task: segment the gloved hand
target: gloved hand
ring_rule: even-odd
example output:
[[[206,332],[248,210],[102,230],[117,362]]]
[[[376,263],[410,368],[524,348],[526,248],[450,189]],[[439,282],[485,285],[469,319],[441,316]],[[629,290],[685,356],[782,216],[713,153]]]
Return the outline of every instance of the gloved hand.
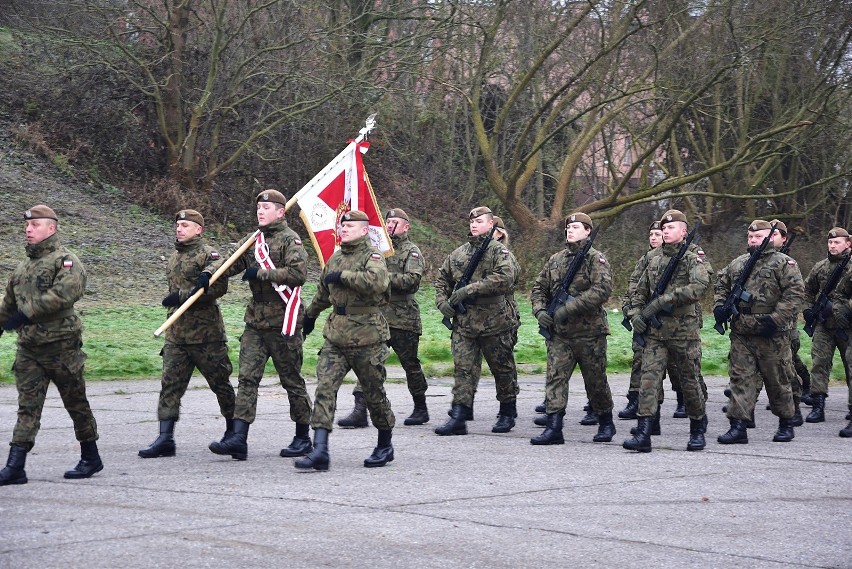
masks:
[[[453,291],[448,300],[448,301],[451,306],[454,306],[463,302],[471,296],[471,292],[469,286],[466,286]]]
[[[758,317],[757,316],[758,330],[758,335],[765,337],[770,337],[774,336],[778,332],[778,328],[777,324],[773,321],[771,317],[767,315],[763,315]]]
[[[839,306],[834,308],[833,313],[835,323],[839,328],[846,329],[850,328],[850,313],[848,309],[844,306]]]
[[[305,316],[303,323],[303,337],[307,337],[315,328],[316,318],[312,318]]]
[[[342,271],[331,271],[326,274],[323,282],[327,285],[332,284],[337,284],[341,283],[341,277]]]
[[[536,319],[537,319],[541,327],[548,329],[553,326],[554,320],[552,316],[548,314],[546,310],[543,310],[536,314]]]
[[[450,320],[454,317],[456,313],[450,304],[446,302],[441,302],[438,306],[439,311],[441,312],[443,316]]]
[[[242,276],[242,281],[250,281],[255,280],[259,277],[257,277],[259,269],[258,267],[248,267],[244,272]]]
[[[22,326],[28,324],[32,323],[30,319],[21,311],[17,311],[17,312],[5,320],[2,324],[2,328],[5,330],[16,330]]]
[[[180,292],[175,292],[166,296],[162,301],[162,307],[174,307],[180,305]]]
[[[725,313],[723,305],[716,305],[713,310],[713,314],[717,322],[725,321],[727,316]]]
[[[659,313],[667,302],[662,296],[659,296],[650,302],[642,309],[641,313],[644,318],[650,318],[655,315]]]
[[[557,308],[554,313],[554,321],[561,323],[566,322],[569,318],[571,311],[569,308],[569,304],[565,303]]]
[[[832,311],[833,305],[832,303],[829,299],[826,303],[824,308],[822,312],[822,317],[824,320],[827,319],[832,316]]]
[[[197,278],[195,283],[195,287],[190,291],[190,296],[192,296],[198,291],[203,289],[205,294],[208,291],[212,274],[206,271],[202,271]]]
[[[641,315],[635,315],[631,320],[631,325],[635,334],[641,335],[645,333],[649,327]]]
[[[813,309],[810,307],[803,310],[803,316],[806,322],[808,322],[812,321],[814,316],[813,313]]]

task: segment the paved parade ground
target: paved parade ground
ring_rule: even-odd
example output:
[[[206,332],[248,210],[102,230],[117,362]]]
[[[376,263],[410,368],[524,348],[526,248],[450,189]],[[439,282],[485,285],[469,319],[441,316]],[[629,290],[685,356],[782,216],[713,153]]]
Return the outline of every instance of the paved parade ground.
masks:
[[[522,376],[518,424],[508,435],[489,432],[498,408],[491,378],[482,380],[468,436],[438,437],[432,429],[445,420],[450,401],[451,379],[431,379],[427,397],[432,420],[425,426],[401,426],[412,405],[405,384],[391,383],[386,386],[398,421],[393,436],[396,460],[384,468],[366,469],[361,465],[376,443],[376,429],[335,429],[330,435],[331,471],[301,473],[277,453],[294,435],[286,395],[272,378],[265,378],[260,391],[257,419],[249,432],[249,459],[242,463],[212,454],[206,446],[224,430],[215,399],[201,379],[194,378],[176,428],[177,457],[141,460],[135,453],[155,439],[158,380],[89,382],[88,390],[101,435],[99,444],[106,469],[89,480],[69,481],[61,475],[79,459],[79,446],[55,388],[51,386],[37,443],[27,460],[28,485],[0,487],[0,568],[25,568],[368,567],[383,568],[698,567],[741,568],[812,567],[852,568],[852,440],[837,437],[847,411],[846,386],[833,387],[826,405],[827,422],[798,428],[793,443],[770,442],[778,423],[760,400],[749,445],[719,446],[715,437],[728,428],[721,411],[726,378],[706,378],[710,389],[708,443],[703,452],[685,452],[689,420],[672,418],[673,397],[663,405],[662,436],[653,437],[654,452],[640,455],[620,447],[634,421],[616,420],[618,433],[612,443],[591,443],[596,428],[577,425],[585,399],[580,376],[573,378],[563,446],[535,447],[528,440],[542,431],[532,423],[534,406],[543,399],[543,376]],[[0,439],[9,440],[16,416],[15,386],[0,386]],[[626,376],[610,377],[618,411],[625,405]],[[352,408],[351,385],[343,385],[338,416]]]

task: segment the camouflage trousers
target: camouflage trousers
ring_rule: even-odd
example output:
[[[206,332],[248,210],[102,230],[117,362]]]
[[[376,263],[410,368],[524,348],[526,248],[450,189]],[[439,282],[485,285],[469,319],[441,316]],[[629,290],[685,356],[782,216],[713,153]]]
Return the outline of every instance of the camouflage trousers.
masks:
[[[659,409],[659,395],[666,369],[673,370],[680,379],[686,410],[690,419],[702,419],[705,414],[705,398],[699,378],[701,358],[701,349],[700,340],[677,339],[661,340],[646,336],[646,345],[643,351],[641,379],[639,397],[639,417],[653,417]]]
[[[49,382],[53,381],[58,390],[64,406],[72,420],[77,441],[93,441],[98,439],[97,425],[87,398],[83,374],[86,355],[82,350],[82,341],[79,336],[73,338],[31,347],[18,346],[13,367],[18,395],[17,421],[13,431],[12,444],[31,450],[34,445],[47,393]]]
[[[567,404],[569,392],[569,382],[575,368],[579,366],[587,395],[593,410],[598,413],[611,413],[613,409],[612,397],[606,374],[607,356],[607,339],[605,335],[579,338],[566,338],[554,333],[551,340],[547,342],[547,376],[545,389],[547,414],[564,413]]]
[[[847,357],[850,341],[839,338],[836,330],[830,330],[821,324],[816,326],[812,341],[811,393],[827,395],[835,348],[839,350],[844,369],[847,384],[852,377],[851,360]]]
[[[454,362],[453,404],[472,407],[481,373],[481,363],[483,356],[495,380],[497,400],[501,402],[515,402],[519,390],[514,355],[514,344],[515,332],[508,330],[497,335],[472,337],[465,336],[454,329],[451,338],[451,346]]]
[[[390,328],[390,339],[387,345],[394,350],[405,372],[409,391],[412,396],[425,396],[428,386],[418,355],[420,335],[413,331]],[[363,393],[363,388],[358,380],[353,389],[353,393]]]
[[[303,340],[300,333],[291,337],[282,335],[280,329],[257,329],[247,325],[240,339],[239,374],[238,386],[233,417],[251,423],[255,420],[256,412],[258,388],[263,375],[265,366],[270,357],[279,376],[280,383],[287,393],[290,409],[290,417],[295,423],[308,424],[311,416],[311,403],[301,371],[303,356]]]
[[[222,342],[180,345],[166,342],[161,352],[163,359],[163,370],[158,407],[158,420],[178,420],[181,400],[187,389],[194,369],[198,369],[206,380],[211,390],[216,396],[222,416],[228,419],[233,418],[235,405],[235,391],[229,380],[233,368],[229,358],[227,344]]]
[[[786,368],[794,405],[794,407],[799,407],[801,400],[803,387],[802,380],[799,374],[801,370],[799,364],[804,367],[805,372],[807,375],[807,370],[797,353],[800,347],[799,332],[795,327],[791,332],[790,336],[791,352],[792,356],[790,360],[786,362]],[[755,379],[759,382],[755,387],[756,395],[756,402],[763,387],[763,379],[759,377]]]
[[[395,426],[395,418],[384,388],[386,373],[384,363],[389,353],[389,348],[384,342],[363,347],[343,349],[326,340],[319,353],[317,367],[318,384],[316,390],[314,408],[310,423],[314,429],[321,428],[332,430],[336,408],[338,391],[347,373],[352,369],[363,388],[364,399],[373,424],[378,430],[389,430]]]
[[[754,409],[758,387],[762,381],[764,383],[773,413],[778,417],[788,419],[794,415],[794,406],[790,382],[791,357],[790,340],[788,334],[781,334],[771,337],[739,334],[731,332],[730,336],[731,346],[729,356],[730,396],[727,408],[727,418],[732,419],[749,420]]]

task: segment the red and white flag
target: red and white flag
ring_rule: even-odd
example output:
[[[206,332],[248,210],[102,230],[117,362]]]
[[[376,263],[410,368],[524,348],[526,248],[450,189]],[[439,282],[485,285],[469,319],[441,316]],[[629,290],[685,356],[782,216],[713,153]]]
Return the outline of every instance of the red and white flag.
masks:
[[[340,245],[339,230],[342,215],[351,210],[359,210],[365,212],[369,219],[369,233],[372,244],[386,256],[393,256],[393,247],[363,163],[362,156],[369,148],[369,142],[350,141],[349,145],[288,201],[288,209],[295,202],[300,206],[300,217],[310,232],[311,240],[323,266]]]

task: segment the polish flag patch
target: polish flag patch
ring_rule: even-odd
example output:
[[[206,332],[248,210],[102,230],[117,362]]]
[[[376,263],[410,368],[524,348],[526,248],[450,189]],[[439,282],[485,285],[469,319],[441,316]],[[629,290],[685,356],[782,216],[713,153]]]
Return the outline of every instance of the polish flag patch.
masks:
[[[792,260],[788,260],[787,263],[788,265],[792,266],[796,265],[796,261],[791,259]]]
[[[69,268],[73,267],[73,261],[69,259],[65,259],[64,261],[63,259],[63,267],[65,268]]]
[[[212,251],[210,254],[211,259],[214,260],[214,261],[219,259],[220,258],[220,254],[216,251]]]
[[[294,241],[295,244],[301,246],[302,244],[302,243],[301,239],[297,238]]]
[[[603,256],[599,256],[599,263],[602,264],[606,264],[606,260]]]
[[[372,253],[371,255],[371,259],[377,261],[382,259],[382,257],[380,254],[376,253]]]

